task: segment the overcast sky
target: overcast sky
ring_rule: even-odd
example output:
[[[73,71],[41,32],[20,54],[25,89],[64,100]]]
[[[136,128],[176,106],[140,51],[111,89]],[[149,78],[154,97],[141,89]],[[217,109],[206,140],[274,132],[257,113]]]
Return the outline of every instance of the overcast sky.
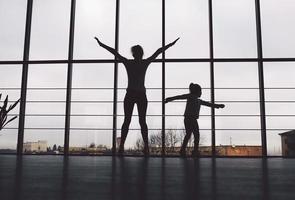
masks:
[[[255,15],[254,0],[213,0],[214,40],[214,54],[216,58],[257,58]],[[166,43],[180,37],[179,42],[165,53],[167,58],[209,58],[208,0],[166,0]],[[31,60],[67,59],[70,9],[70,0],[34,0],[30,55]],[[76,13],[74,59],[113,59],[112,55],[97,45],[93,38],[95,35],[108,45],[114,46],[115,26],[115,0],[77,0]],[[162,45],[161,12],[161,0],[121,0],[120,11],[119,50],[122,55],[131,58],[130,47],[138,43],[144,47],[145,57],[149,56]],[[295,57],[295,28],[290,25],[295,24],[295,2],[291,0],[261,0],[263,51],[264,57]],[[61,88],[57,90],[28,90],[28,101],[61,101],[61,103],[27,103],[27,114],[46,114],[65,115],[65,93],[67,70],[67,64],[57,64],[53,65],[31,65],[29,69],[28,88]],[[258,80],[257,63],[215,63],[215,73],[216,101],[259,101]],[[22,60],[26,9],[26,0],[0,0],[0,60]],[[168,88],[187,88],[190,82],[198,83],[204,88],[202,99],[210,101],[210,78],[209,63],[166,63],[166,95],[170,96],[188,92],[188,89],[172,90]],[[244,117],[216,117],[216,129],[260,129],[259,103],[225,103],[227,108],[216,111],[216,115],[257,115]],[[81,115],[112,115],[112,103],[72,103],[72,115],[80,115],[71,117],[71,128],[95,128],[112,129],[112,117],[82,116]],[[73,88],[113,88],[113,64],[75,64],[73,72]],[[60,130],[25,130],[25,141],[47,140],[50,145],[56,144],[63,145],[64,116],[44,117],[29,116],[26,120],[26,128],[60,128]],[[294,63],[265,63],[265,88],[295,87],[294,71]],[[21,65],[0,65],[0,87],[3,94],[8,94],[12,100],[19,99],[20,90],[6,90],[2,88],[20,88],[21,78]],[[230,144],[230,137],[235,145],[261,145],[260,131],[216,131],[216,144]],[[85,146],[92,142],[111,146],[112,131],[82,130],[71,131],[70,146]],[[74,101],[113,101],[113,90],[74,89],[72,97]],[[166,117],[166,128],[183,128],[184,103],[172,103],[166,105],[166,115],[181,115],[178,117]],[[151,65],[147,72],[146,88],[161,88],[162,77],[161,64],[156,63]],[[269,115],[295,114],[295,103],[266,103],[266,112]],[[267,129],[294,129],[294,117],[267,117]],[[295,91],[288,89],[269,89],[265,91],[267,101],[278,100],[294,101]],[[17,130],[3,130],[0,137],[0,148],[16,148]],[[268,146],[270,154],[280,154],[281,142],[278,133],[284,131],[268,131]],[[126,88],[127,76],[124,67],[119,64],[119,88]],[[149,129],[161,129],[161,117],[147,117]],[[150,101],[161,101],[161,89],[146,90]],[[148,114],[161,115],[161,103],[149,102]],[[126,143],[126,147],[131,147],[140,136],[139,131],[130,131]],[[210,116],[202,116],[199,121],[200,129],[211,129]],[[210,131],[202,130],[203,145],[210,145],[211,141]],[[139,128],[137,117],[133,117],[130,128]],[[210,108],[201,108],[201,115],[210,115]],[[126,90],[121,89],[117,100],[122,101]],[[123,115],[122,103],[118,103],[118,114]],[[118,127],[120,128],[124,117],[118,116]],[[8,127],[18,127],[16,121]],[[219,88],[239,88],[237,89],[217,89]],[[16,108],[13,113],[19,113]],[[136,108],[133,114],[138,114]],[[158,131],[150,131],[151,134]]]

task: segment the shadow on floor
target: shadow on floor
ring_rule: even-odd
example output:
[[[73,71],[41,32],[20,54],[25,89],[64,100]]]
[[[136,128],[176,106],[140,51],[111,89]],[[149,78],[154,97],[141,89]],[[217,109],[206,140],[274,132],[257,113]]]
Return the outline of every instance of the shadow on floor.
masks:
[[[272,158],[268,159],[254,158],[202,158],[198,159],[186,158],[153,158],[127,157],[123,158],[111,157],[72,157],[64,158],[60,156],[24,156],[19,158],[15,156],[1,155],[0,160],[0,189],[1,199],[6,200],[62,199],[77,200],[99,199],[124,200],[141,199],[146,200],[153,199],[165,199],[169,200],[176,199],[260,199],[294,199],[295,173],[294,174],[295,159]]]

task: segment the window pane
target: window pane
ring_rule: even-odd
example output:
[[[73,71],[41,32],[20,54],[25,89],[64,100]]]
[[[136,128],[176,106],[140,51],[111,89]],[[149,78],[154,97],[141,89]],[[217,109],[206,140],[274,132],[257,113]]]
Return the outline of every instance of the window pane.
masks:
[[[266,114],[267,116],[266,121],[267,129],[268,155],[281,155],[281,136],[278,134],[285,132],[295,129],[294,122],[295,104],[294,100],[295,96],[294,94],[295,88],[295,81],[293,77],[294,71],[294,63],[279,63],[264,63],[264,78],[266,90],[265,89],[266,109]]]
[[[255,10],[255,0],[213,0],[214,43],[214,49],[215,57],[221,58],[224,57],[257,57],[256,40],[256,33]]]
[[[147,112],[147,116],[146,120],[149,131],[149,135],[161,128],[162,120],[161,121],[162,107],[161,102],[162,96],[162,92],[161,88],[162,84],[162,69],[161,64],[157,63],[152,63],[147,70],[145,79],[146,93],[148,101]],[[123,103],[126,93],[126,89],[128,84],[128,80],[126,71],[124,66],[120,63],[118,73],[118,87],[120,88],[118,91],[118,115],[117,128],[120,129],[117,133],[117,137],[121,137],[121,127],[124,121],[124,108]],[[140,125],[139,126],[137,105],[134,106],[132,121],[131,119],[130,129],[137,129],[135,130],[130,130],[127,137],[126,142],[125,148],[133,148],[133,146],[136,142],[138,138],[141,138]],[[137,153],[139,152],[133,151],[128,152],[131,153]]]
[[[82,149],[78,149],[81,147],[89,147],[91,143],[95,143],[92,146],[102,145],[111,148],[112,135],[113,119],[112,115],[113,113],[113,90],[114,64],[75,64],[73,67],[72,101],[71,110],[71,125],[70,148],[74,151],[70,153],[82,153]],[[96,151],[92,153],[100,153]],[[107,151],[105,148],[103,152]]]
[[[62,130],[49,130],[51,129],[35,130],[27,129],[25,130],[24,141],[23,152],[26,154],[61,154],[63,153],[62,149],[64,140],[64,131]]]
[[[144,57],[148,57],[158,49],[162,45],[161,34],[161,21],[162,13],[161,15],[162,8],[161,10],[162,1],[158,0],[148,0],[150,1],[142,0],[121,0],[120,3],[120,36],[119,43],[120,52],[124,56],[131,58],[130,47],[138,44],[142,46],[144,50]]]
[[[166,56],[168,58],[184,58],[209,57],[209,35],[208,12],[208,0],[170,0],[166,2],[166,6],[165,10],[166,16],[166,43],[170,42],[174,40],[178,37],[181,37],[177,44],[167,51]],[[176,11],[182,14],[175,14]]]
[[[115,8],[116,0],[84,0],[80,1],[76,1],[75,35],[74,56],[77,59],[92,59],[96,58],[107,59],[105,58],[111,59],[115,57],[104,49],[100,47],[94,39],[94,36],[97,36],[100,40],[108,45],[113,47],[115,43],[114,41],[115,37]]]
[[[15,129],[5,129],[1,130],[1,132],[0,139],[1,137],[0,144],[0,153],[16,153],[17,145],[17,136],[18,132],[16,127]],[[19,121],[17,120],[16,120],[14,121]]]
[[[111,154],[112,142],[112,130],[71,130],[70,148],[69,149],[70,154],[97,155]]]
[[[189,83],[195,83],[199,84],[202,88],[202,94],[201,99],[206,101],[210,101],[210,67],[208,63],[166,63],[166,97],[169,97],[189,93]],[[166,134],[168,138],[170,133],[168,129],[184,129],[184,119],[183,115],[185,110],[186,102],[185,100],[177,100],[169,103],[165,105],[166,109]],[[211,144],[211,133],[210,131],[211,127],[210,108],[203,106],[200,111],[200,117],[198,121],[200,130],[200,151],[201,155],[209,155],[205,151]],[[180,147],[182,143],[185,134],[183,130],[177,130],[175,133],[180,141],[176,144]],[[191,137],[190,148],[193,144],[193,135]],[[179,152],[173,152],[177,154]],[[169,148],[166,150],[169,151]],[[208,153],[211,154],[211,151]],[[188,150],[188,152],[192,150]],[[169,153],[173,154],[172,152]]]
[[[257,63],[216,63],[215,66],[216,103],[221,103],[225,104],[225,109],[216,109],[216,134],[217,154],[225,156],[261,156],[260,123],[259,85],[258,76]]]
[[[22,66],[20,65],[0,65],[0,94],[2,94],[0,105],[1,107],[6,97],[7,94],[9,98],[9,105],[13,104],[16,101],[20,98],[21,77],[22,71]],[[19,118],[16,118],[16,119],[7,125],[0,133],[0,151],[2,152],[11,153],[15,153],[17,142],[18,126],[18,122]],[[12,117],[18,115],[19,113],[19,103],[9,114],[8,120]]]
[[[291,25],[295,23],[295,15],[294,11],[295,7],[295,2],[292,0],[283,0],[285,1],[277,0],[261,0],[261,13],[262,27],[263,49],[264,57],[295,57],[295,50],[294,52],[295,45],[295,37],[294,39],[295,30],[294,26]]]
[[[56,0],[37,0],[39,1],[34,1],[33,8],[32,24],[30,54],[30,59],[67,59],[68,57],[69,26],[70,18],[70,0],[62,0],[64,1]]]
[[[52,146],[55,144],[62,147],[64,140],[65,112],[66,91],[67,69],[67,64],[47,64],[45,65],[31,65],[29,66],[27,99],[24,141],[26,144],[23,149],[26,153],[30,153],[34,152],[39,153],[52,153]],[[41,147],[41,151],[36,150],[36,145]]]
[[[24,38],[25,31],[26,9],[27,1],[21,0],[9,0],[3,1],[0,1],[0,25],[1,29],[0,34],[0,60],[22,60],[23,56]]]

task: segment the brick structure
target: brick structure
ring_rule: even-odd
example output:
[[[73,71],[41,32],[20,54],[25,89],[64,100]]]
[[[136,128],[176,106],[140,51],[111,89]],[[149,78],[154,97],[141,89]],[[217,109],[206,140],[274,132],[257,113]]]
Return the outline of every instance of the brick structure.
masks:
[[[295,130],[291,130],[293,131],[290,131],[278,134],[281,136],[282,150],[282,156],[291,157],[295,157]]]

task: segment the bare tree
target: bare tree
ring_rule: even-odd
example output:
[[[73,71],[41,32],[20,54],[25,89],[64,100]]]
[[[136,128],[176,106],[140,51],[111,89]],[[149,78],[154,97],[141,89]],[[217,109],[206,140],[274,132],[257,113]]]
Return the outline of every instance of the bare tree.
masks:
[[[180,141],[180,137],[175,133],[177,132],[171,129],[170,129],[166,132],[166,136],[168,143],[166,143],[167,148],[168,147],[170,147],[174,148],[179,141]]]
[[[183,145],[182,144],[183,140],[186,133],[184,128],[180,132],[170,129],[169,128],[165,134],[165,146],[167,147],[171,147],[172,149],[177,146],[177,144]],[[162,133],[160,130],[159,132],[152,134],[149,137],[149,146],[152,147],[158,148],[162,146]],[[144,146],[144,144],[141,138],[138,138],[135,143],[135,144],[134,148],[137,150],[142,150]],[[193,146],[193,142],[194,138],[192,136],[189,141],[188,146],[191,147]],[[200,137],[200,144],[202,144],[205,140],[205,138],[204,137]]]
[[[162,145],[162,136],[161,132],[156,133],[158,134],[154,134],[150,135],[149,139],[150,141],[150,146],[153,147],[161,147]]]
[[[92,142],[89,146],[89,148],[95,148],[96,145],[94,145],[96,144]]]
[[[144,148],[144,143],[142,139],[140,138],[138,138],[135,143],[135,149],[140,151],[141,150]]]

